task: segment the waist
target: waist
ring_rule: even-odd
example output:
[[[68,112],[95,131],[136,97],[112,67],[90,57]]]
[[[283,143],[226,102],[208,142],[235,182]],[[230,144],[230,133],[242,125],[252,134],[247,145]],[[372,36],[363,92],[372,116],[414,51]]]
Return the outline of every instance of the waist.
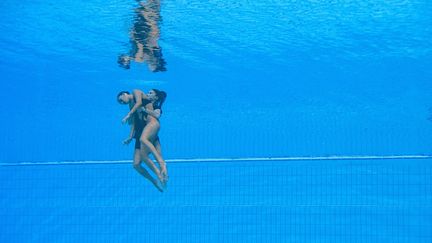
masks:
[[[152,123],[158,123],[158,124],[160,123],[159,120],[154,117],[150,115],[148,115],[146,119],[146,122],[147,124]]]

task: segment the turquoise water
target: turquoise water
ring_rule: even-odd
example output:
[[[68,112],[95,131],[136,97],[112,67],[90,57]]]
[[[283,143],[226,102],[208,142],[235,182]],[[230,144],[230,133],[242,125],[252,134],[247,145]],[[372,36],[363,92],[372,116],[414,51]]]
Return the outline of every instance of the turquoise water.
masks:
[[[281,242],[430,242],[432,221],[432,172],[431,159],[388,160],[273,161],[234,162],[169,163],[170,179],[168,189],[162,193],[157,191],[125,164],[107,165],[62,165],[3,167],[0,174],[2,179],[1,196],[2,233],[0,237],[1,242],[156,242],[266,242],[270,241]]]
[[[157,42],[158,52],[144,63],[132,62],[129,70],[118,66],[118,56],[131,51],[131,31],[136,25],[139,2],[114,0],[85,2],[66,0],[4,1],[0,2],[0,55],[1,93],[0,160],[2,165],[26,162],[103,161],[107,164],[1,166],[1,242],[136,241],[228,242],[245,241],[314,242],[431,242],[431,159],[281,161],[168,163],[170,180],[166,193],[159,193],[127,164],[109,164],[114,161],[131,159],[133,147],[120,144],[130,129],[120,123],[128,108],[117,104],[115,97],[122,90],[159,88],[168,92],[161,123],[160,135],[164,156],[167,160],[194,158],[245,158],[339,156],[431,155],[432,147],[432,57],[432,4],[428,1],[348,1],[195,1],[152,1],[149,24],[156,22],[149,43]],[[153,73],[156,61],[167,69]]]

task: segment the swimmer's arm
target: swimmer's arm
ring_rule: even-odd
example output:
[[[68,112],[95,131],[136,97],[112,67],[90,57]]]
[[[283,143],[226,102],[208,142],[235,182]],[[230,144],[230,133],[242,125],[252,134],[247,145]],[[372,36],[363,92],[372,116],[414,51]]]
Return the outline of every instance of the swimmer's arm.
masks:
[[[156,109],[152,111],[153,110],[146,109],[142,110],[147,113],[147,114],[152,116],[156,118],[157,119],[159,119],[161,115],[161,111],[160,109]]]
[[[144,94],[143,93],[142,91],[138,90],[133,90],[133,95],[135,98],[135,100],[136,102],[127,115],[124,119],[124,120],[128,120],[133,113],[140,107],[142,106],[142,99],[148,99],[148,96]]]
[[[135,131],[135,124],[136,123],[132,122],[130,131],[129,138],[132,139]]]
[[[134,122],[132,122],[131,127],[130,133],[128,138],[123,141],[123,144],[127,145],[132,141],[134,132],[135,131],[135,127]]]
[[[142,100],[143,96],[141,91],[139,90],[133,90],[133,95],[135,99],[135,103],[133,107],[131,109],[127,115],[128,119],[142,104]]]

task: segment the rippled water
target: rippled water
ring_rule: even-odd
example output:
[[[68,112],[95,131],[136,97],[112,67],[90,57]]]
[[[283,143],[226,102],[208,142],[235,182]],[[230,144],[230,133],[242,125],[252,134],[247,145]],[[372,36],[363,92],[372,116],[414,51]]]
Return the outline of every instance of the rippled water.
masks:
[[[431,242],[431,160],[420,156],[405,156],[384,160],[389,155],[430,155],[432,150],[432,2],[424,0],[359,0],[295,1],[291,0],[233,1],[166,0],[145,2],[112,0],[77,1],[73,0],[2,0],[0,4],[0,72],[1,76],[0,131],[0,241],[9,242],[143,242],[147,241],[226,242]],[[133,148],[120,145],[130,130],[120,122],[128,110],[115,100],[118,91],[157,88],[168,92],[161,123],[160,137],[164,156],[169,162],[170,181],[164,194],[159,192],[128,165],[114,163],[131,158]],[[282,161],[267,157],[313,156],[319,160]],[[129,68],[120,67],[118,62],[134,56]],[[31,162],[26,166],[10,166],[17,162]],[[253,158],[245,161],[217,158]],[[188,163],[170,163],[179,158]],[[96,161],[79,163],[75,160]]]
[[[118,146],[129,130],[119,124],[126,110],[115,103],[115,95],[121,90],[160,88],[168,92],[161,134],[167,157],[273,156],[345,154],[426,154],[431,151],[432,125],[429,119],[431,106],[432,4],[428,1],[269,1],[161,1],[159,44],[166,63],[167,72],[152,73],[145,63],[132,63],[128,71],[117,66],[117,57],[130,49],[130,33],[138,5],[137,1],[93,1],[84,3],[70,0],[52,1],[7,1],[1,1],[0,46],[0,70],[2,77],[2,120],[0,145],[3,151],[0,159],[6,161],[30,161],[100,159],[106,160],[130,158],[130,149]]]

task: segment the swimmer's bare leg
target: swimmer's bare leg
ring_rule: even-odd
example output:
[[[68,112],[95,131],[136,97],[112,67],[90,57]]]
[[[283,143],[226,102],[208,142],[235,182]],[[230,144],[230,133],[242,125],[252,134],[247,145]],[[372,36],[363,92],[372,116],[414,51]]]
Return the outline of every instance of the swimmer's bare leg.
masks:
[[[161,186],[156,179],[153,178],[148,171],[141,166],[141,158],[140,151],[139,149],[135,149],[134,152],[134,156],[133,165],[134,169],[148,180],[161,192],[163,192],[163,190]]]
[[[160,182],[161,182],[163,187],[165,187],[164,180],[164,179],[160,171],[157,167],[153,161],[149,156],[149,152],[150,153],[147,149],[143,148],[142,147],[140,151],[141,157],[141,161],[143,161],[151,169],[158,178]]]
[[[164,160],[155,147],[152,142],[152,138],[155,138],[159,129],[159,127],[151,124],[147,124],[144,128],[140,138],[141,144],[141,146],[151,152],[157,161],[160,165],[161,171],[160,169],[160,173],[162,176],[162,184],[166,184],[168,180],[168,176],[167,171],[166,164]]]
[[[167,171],[165,162],[164,164],[159,163],[159,161],[158,161],[161,173],[164,178],[165,183],[165,185],[168,179]],[[162,156],[161,146],[160,141],[158,135],[153,143],[157,152]]]

